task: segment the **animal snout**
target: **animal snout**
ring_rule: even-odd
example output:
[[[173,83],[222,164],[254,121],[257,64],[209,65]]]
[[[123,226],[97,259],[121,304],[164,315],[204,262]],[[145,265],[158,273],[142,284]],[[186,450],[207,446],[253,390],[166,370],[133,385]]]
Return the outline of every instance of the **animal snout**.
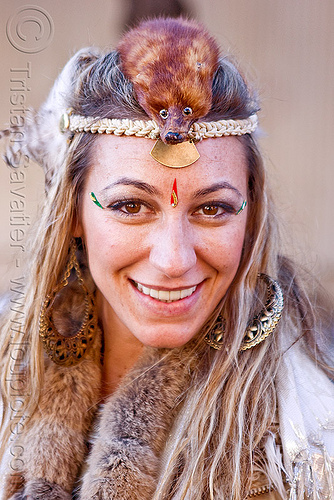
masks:
[[[166,143],[169,144],[175,144],[183,142],[185,139],[184,135],[177,132],[168,131],[164,138]]]

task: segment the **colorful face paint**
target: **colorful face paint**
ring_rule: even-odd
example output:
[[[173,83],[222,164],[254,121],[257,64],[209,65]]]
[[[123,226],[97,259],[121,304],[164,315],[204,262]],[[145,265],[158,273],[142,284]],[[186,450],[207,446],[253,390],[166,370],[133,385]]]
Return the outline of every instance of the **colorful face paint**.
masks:
[[[171,196],[171,205],[174,207],[176,207],[178,203],[177,187],[176,178],[174,180]]]
[[[90,192],[90,197],[91,199],[99,208],[104,209],[104,208],[97,199],[94,193],[92,192]]]
[[[238,215],[243,211],[247,204],[247,202],[245,199],[242,203],[242,204],[240,208],[236,213],[236,215]]]

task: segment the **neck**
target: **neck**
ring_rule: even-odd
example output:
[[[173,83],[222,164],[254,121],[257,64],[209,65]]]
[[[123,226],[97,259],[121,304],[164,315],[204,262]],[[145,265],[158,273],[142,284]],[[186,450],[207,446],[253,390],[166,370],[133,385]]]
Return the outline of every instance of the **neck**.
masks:
[[[99,317],[102,325],[104,340],[104,354],[102,372],[102,396],[106,397],[112,394],[116,390],[124,376],[133,366],[141,355],[144,346],[115,316],[110,306],[105,300],[99,292],[97,295],[97,304],[99,313]]]

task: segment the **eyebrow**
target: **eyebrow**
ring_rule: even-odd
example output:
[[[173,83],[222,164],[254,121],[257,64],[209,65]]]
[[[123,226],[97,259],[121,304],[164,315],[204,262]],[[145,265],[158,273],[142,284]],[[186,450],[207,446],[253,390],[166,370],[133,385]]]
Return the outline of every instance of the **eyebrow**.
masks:
[[[101,190],[103,192],[115,186],[120,185],[133,186],[151,195],[156,195],[161,196],[161,192],[158,189],[151,185],[145,182],[125,177],[121,178],[115,182],[110,184]]]
[[[145,182],[130,178],[123,177],[118,180],[102,189],[102,193],[113,187],[118,185],[133,186],[151,195],[162,196],[162,193],[155,187]],[[241,197],[243,197],[239,190],[228,182],[224,181],[225,182],[216,183],[208,187],[199,190],[194,193],[194,198],[199,198],[211,193],[218,191],[222,189],[229,189],[237,193]]]
[[[197,191],[194,193],[194,197],[197,198],[202,197],[208,194],[218,191],[222,189],[227,189],[231,190],[235,192],[241,197],[243,198],[243,196],[238,189],[229,183],[225,181],[225,182],[216,183],[206,188],[201,189]]]

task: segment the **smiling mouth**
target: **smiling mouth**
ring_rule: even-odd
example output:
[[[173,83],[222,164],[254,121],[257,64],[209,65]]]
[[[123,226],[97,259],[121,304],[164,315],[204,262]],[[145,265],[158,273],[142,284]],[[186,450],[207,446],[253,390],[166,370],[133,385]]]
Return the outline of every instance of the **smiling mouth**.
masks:
[[[169,303],[177,301],[188,297],[194,293],[197,287],[196,285],[192,287],[184,289],[174,290],[170,291],[166,290],[159,290],[152,288],[147,287],[135,281],[132,281],[136,288],[142,293],[162,302],[166,302]]]

